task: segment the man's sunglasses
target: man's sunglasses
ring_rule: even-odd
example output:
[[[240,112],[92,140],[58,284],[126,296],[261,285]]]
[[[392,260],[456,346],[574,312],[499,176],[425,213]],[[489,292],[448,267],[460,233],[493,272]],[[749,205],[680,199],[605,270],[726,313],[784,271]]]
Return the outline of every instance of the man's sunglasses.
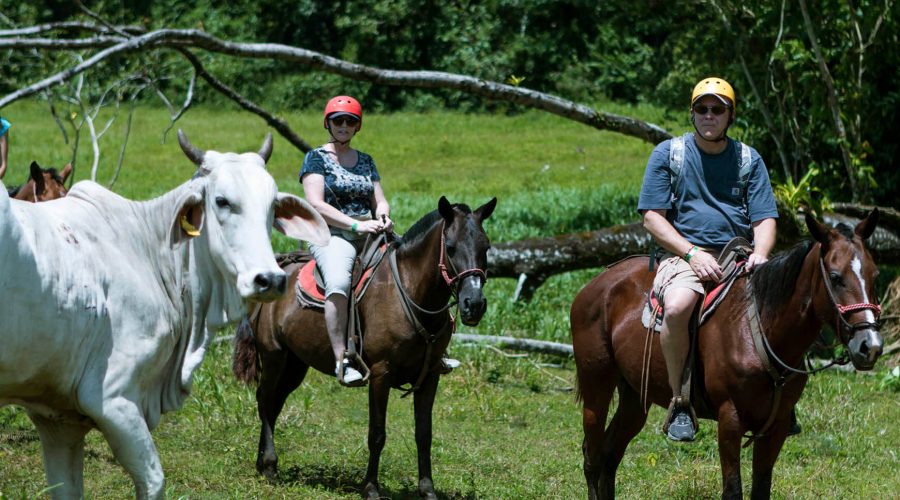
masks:
[[[348,126],[353,127],[359,123],[359,119],[352,116],[344,115],[330,119],[331,123],[337,126]]]
[[[729,107],[722,105],[704,106],[706,105],[697,104],[692,108],[695,114],[701,115],[705,115],[711,111],[714,115],[721,115],[728,111]]]

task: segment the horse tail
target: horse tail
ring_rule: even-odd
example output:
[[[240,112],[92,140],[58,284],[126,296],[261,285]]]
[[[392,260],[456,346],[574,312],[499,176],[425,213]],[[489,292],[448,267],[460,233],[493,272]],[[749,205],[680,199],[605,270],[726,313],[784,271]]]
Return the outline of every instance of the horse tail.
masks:
[[[257,324],[260,315],[261,305],[257,304],[250,312],[240,323],[235,332],[235,336],[232,371],[236,378],[248,385],[254,385],[258,383],[259,379],[259,359],[252,322]]]

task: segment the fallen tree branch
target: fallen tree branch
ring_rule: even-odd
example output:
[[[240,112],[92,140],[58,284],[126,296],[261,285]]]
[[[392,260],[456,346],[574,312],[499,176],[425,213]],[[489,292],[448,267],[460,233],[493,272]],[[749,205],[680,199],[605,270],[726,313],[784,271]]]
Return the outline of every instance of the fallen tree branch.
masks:
[[[607,130],[624,134],[655,144],[671,137],[670,133],[656,125],[631,118],[598,111],[562,98],[522,87],[509,85],[469,76],[437,71],[409,71],[387,70],[354,63],[302,48],[270,43],[239,43],[222,40],[199,30],[181,30],[161,29],[127,40],[120,36],[103,35],[80,39],[40,38],[0,38],[0,48],[15,49],[33,48],[47,50],[65,50],[91,48],[107,48],[88,60],[94,64],[115,54],[150,48],[199,48],[212,52],[247,58],[264,58],[290,62],[349,78],[388,86],[453,89],[495,100],[504,101],[541,110],[588,125],[600,130]],[[72,76],[74,68],[54,76],[50,83],[46,80],[15,92],[0,99],[0,108],[20,98],[29,96],[50,84],[57,84]],[[79,67],[77,71],[88,69]]]
[[[573,350],[572,345],[553,342],[503,336],[498,336],[456,333],[452,336],[457,342],[483,344],[498,346],[504,348],[560,356],[569,357],[573,356]]]

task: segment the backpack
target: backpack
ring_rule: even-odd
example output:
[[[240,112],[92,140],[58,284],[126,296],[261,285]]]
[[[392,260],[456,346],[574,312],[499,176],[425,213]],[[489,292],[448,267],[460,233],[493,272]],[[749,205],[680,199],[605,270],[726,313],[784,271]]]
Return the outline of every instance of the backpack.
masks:
[[[671,138],[669,157],[669,167],[671,175],[671,189],[673,200],[680,187],[680,183],[682,179],[681,174],[684,166],[685,150],[686,149],[685,142],[692,133],[689,133]],[[740,193],[745,209],[748,207],[748,188],[752,162],[750,147],[742,142],[738,142],[739,154],[740,159],[739,178]],[[649,269],[652,272],[654,268],[657,255],[661,248],[654,241],[651,247],[651,251]]]
[[[671,140],[669,156],[669,166],[671,174],[671,186],[673,198],[680,188],[681,174],[684,166],[685,150],[685,144],[686,138],[692,133],[687,133],[681,136],[673,137]],[[743,200],[746,209],[747,204],[748,187],[752,164],[750,147],[742,142],[738,142],[740,160],[739,177],[740,195]]]

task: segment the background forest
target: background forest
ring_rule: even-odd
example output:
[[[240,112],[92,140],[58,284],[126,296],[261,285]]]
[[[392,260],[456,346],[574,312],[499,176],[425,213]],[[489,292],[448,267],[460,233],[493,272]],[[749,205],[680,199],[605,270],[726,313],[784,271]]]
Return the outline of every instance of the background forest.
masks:
[[[807,192],[834,201],[853,201],[895,206],[893,195],[900,186],[900,170],[892,168],[897,146],[900,53],[897,49],[900,11],[892,0],[739,1],[693,0],[598,1],[502,0],[440,2],[432,0],[250,0],[218,1],[138,0],[126,2],[102,1],[85,4],[104,19],[117,25],[201,29],[224,40],[286,44],[383,69],[444,71],[531,88],[601,109],[608,103],[650,103],[671,111],[669,118],[687,121],[687,94],[692,84],[705,75],[720,75],[733,83],[739,98],[736,135],[762,152],[775,181],[811,188]],[[323,96],[339,91],[359,96],[371,111],[427,111],[445,109],[515,113],[523,111],[514,104],[489,101],[457,91],[398,88],[355,81],[297,65],[270,60],[242,59],[199,53],[209,71],[247,97],[273,109],[287,111],[318,109]],[[120,58],[92,71],[94,82],[108,82],[127,72],[139,70],[156,79],[164,91],[183,91],[192,67],[176,54],[152,51],[138,57]],[[0,93],[6,94],[74,63],[70,52],[4,51],[0,53]],[[66,0],[30,2],[0,1],[0,29],[85,18],[77,3]],[[199,85],[195,101],[214,104],[225,99],[208,88]],[[100,94],[106,89],[98,83],[92,91]]]

